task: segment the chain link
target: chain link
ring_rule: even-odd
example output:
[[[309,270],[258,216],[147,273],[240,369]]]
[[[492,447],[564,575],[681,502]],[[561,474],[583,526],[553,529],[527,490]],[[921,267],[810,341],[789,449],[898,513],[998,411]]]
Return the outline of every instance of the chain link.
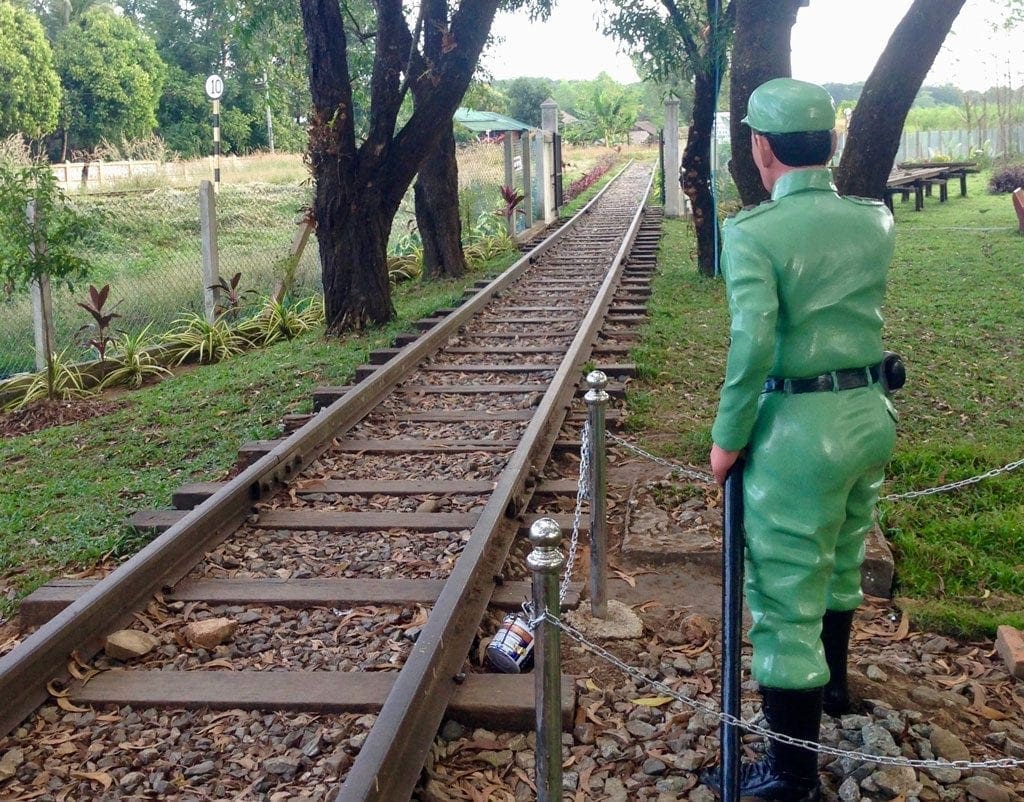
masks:
[[[656,463],[686,477],[705,483],[714,483],[714,477],[710,474],[691,468],[685,467],[655,455],[624,439],[609,432],[607,435],[608,439],[623,446],[627,449]]]
[[[564,606],[564,600],[570,584],[574,565],[577,554],[582,515],[583,502],[590,497],[589,486],[593,444],[591,439],[590,422],[588,417],[584,422],[581,432],[581,440],[580,461],[576,503],[574,513],[573,526],[565,568],[559,591],[559,597],[560,605]]]
[[[1024,459],[1020,459],[977,476],[928,489],[907,492],[900,494],[893,494],[881,497],[880,501],[896,501],[925,496],[958,489],[969,486],[990,478],[1016,470],[1024,465]]]
[[[891,502],[931,495],[960,489],[1000,475],[1009,473],[1024,466],[1024,458],[976,476],[932,488],[882,496],[879,500]],[[684,467],[678,464],[652,454],[622,438],[609,433],[608,438],[629,450],[677,473],[695,480],[709,483],[715,481],[711,475],[694,469]]]
[[[1009,758],[973,762],[962,760],[953,761],[912,759],[844,750],[778,733],[756,724],[719,711],[707,704],[683,695],[661,682],[647,677],[639,670],[625,663],[600,645],[593,642],[576,629],[546,611],[530,623],[534,628],[543,621],[558,627],[570,637],[592,653],[610,663],[633,679],[722,723],[726,723],[777,742],[819,753],[841,758],[848,758],[884,765],[918,768],[953,768],[963,770],[976,769],[1013,768],[1024,766],[1024,760]]]

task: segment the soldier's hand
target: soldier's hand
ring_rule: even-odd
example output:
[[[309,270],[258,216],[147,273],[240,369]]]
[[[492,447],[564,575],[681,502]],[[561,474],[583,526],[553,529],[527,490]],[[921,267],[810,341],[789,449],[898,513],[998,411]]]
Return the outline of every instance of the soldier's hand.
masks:
[[[721,448],[716,444],[713,444],[710,454],[710,461],[712,472],[716,480],[720,485],[724,485],[727,474],[739,457],[742,451],[728,451]]]

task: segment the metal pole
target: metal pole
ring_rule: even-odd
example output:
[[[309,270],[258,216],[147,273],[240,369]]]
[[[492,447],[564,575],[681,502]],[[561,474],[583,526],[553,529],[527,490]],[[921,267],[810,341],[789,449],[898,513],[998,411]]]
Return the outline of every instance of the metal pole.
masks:
[[[221,172],[220,167],[221,145],[220,110],[220,103],[219,99],[213,99],[213,106],[212,116],[213,124],[213,136],[214,178],[213,186],[215,194],[219,191]]]
[[[560,629],[546,619],[537,624],[534,641],[536,712],[535,732],[536,736],[535,775],[538,802],[562,802],[562,788],[560,654]],[[557,522],[550,518],[541,518],[532,525],[529,536],[533,549],[527,558],[527,564],[533,574],[533,608],[535,617],[546,612],[557,618],[560,614],[559,587],[559,575],[564,565],[564,559],[560,549],[561,531]]]
[[[722,616],[722,711],[737,718],[740,714],[740,658],[742,623],[742,593],[744,552],[742,462],[737,462],[727,475],[724,488]],[[721,727],[721,754],[722,802],[739,802],[740,732],[736,726],[723,721]]]
[[[602,371],[594,370],[587,375],[586,379],[589,389],[584,398],[587,404],[589,427],[589,442],[584,446],[589,448],[590,532],[590,590],[591,612],[594,617],[602,619],[607,618],[607,580],[606,575],[607,555],[606,506],[606,408],[610,397],[605,390],[608,384],[608,377]]]

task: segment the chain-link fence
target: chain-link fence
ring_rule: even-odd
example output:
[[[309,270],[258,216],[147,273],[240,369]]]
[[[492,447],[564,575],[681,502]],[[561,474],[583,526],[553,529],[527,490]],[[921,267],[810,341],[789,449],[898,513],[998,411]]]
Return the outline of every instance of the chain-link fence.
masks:
[[[203,282],[198,194],[196,189],[165,188],[129,191],[73,194],[68,202],[94,220],[92,235],[82,247],[82,254],[93,265],[87,282],[96,286],[111,285],[106,310],[119,314],[112,324],[113,330],[136,334],[148,325],[154,338],[166,332],[183,313],[203,313]],[[289,251],[303,208],[310,203],[311,191],[305,186],[266,184],[225,184],[217,198],[220,275],[228,280],[237,272],[241,273],[239,290],[269,296],[288,259]],[[0,329],[0,376],[35,368],[31,299],[26,293],[5,302]],[[53,318],[58,352],[67,349],[69,357],[89,358],[90,351],[77,333],[93,319],[77,304],[87,300],[86,281],[72,288],[53,284]],[[297,294],[308,294],[320,291],[319,271],[315,247],[307,248],[296,271]]]
[[[135,334],[148,325],[154,339],[167,332],[182,314],[203,312],[203,275],[198,187],[175,185],[169,179],[166,187],[154,181],[142,189],[136,184],[119,192],[110,181],[94,191],[79,190],[69,194],[69,203],[94,218],[93,233],[81,250],[93,266],[87,281],[70,288],[53,285],[53,311],[57,351],[65,350],[72,361],[95,356],[78,333],[93,320],[77,303],[87,301],[87,285],[111,285],[106,309],[118,312],[112,329]],[[220,277],[227,281],[240,272],[239,290],[247,294],[242,301],[269,295],[289,264],[289,255],[299,224],[312,201],[312,185],[284,179],[280,182],[224,183],[216,199]],[[460,210],[464,242],[469,243],[498,235],[506,229],[501,188],[507,184],[505,147],[502,139],[461,144],[458,148]],[[30,297],[26,292],[0,301],[0,377],[34,369],[33,313]],[[293,293],[299,297],[322,292],[317,243],[311,236],[296,269]],[[409,253],[419,246],[411,188],[393,225],[390,249],[397,253]],[[512,150],[512,186],[523,193],[522,141],[516,136]],[[516,211],[517,230],[524,229],[524,215]],[[534,167],[533,183],[538,183],[538,170]]]

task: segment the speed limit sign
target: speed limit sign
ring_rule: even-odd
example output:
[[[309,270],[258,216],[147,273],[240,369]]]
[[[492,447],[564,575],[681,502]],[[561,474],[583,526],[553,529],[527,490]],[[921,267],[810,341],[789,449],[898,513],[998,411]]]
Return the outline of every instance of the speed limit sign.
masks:
[[[206,93],[211,100],[217,100],[222,96],[224,88],[223,80],[218,74],[213,74],[206,79],[205,86]]]

